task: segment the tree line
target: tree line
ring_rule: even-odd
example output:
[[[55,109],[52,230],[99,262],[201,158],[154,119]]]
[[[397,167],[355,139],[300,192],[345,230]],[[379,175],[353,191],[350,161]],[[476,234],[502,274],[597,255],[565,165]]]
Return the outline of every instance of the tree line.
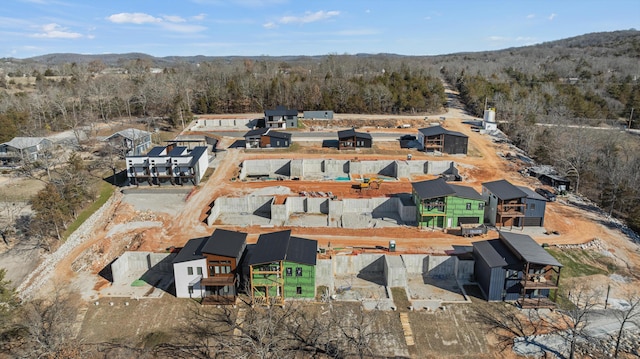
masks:
[[[154,69],[152,61],[140,59],[128,61],[117,73],[103,74],[104,65],[90,64],[66,64],[55,71],[48,68],[43,73],[56,76],[45,76],[38,70],[32,70],[36,80],[33,86],[4,83],[5,90],[0,93],[0,131],[0,140],[4,141],[18,135],[41,135],[49,131],[67,130],[99,121],[104,122],[123,117],[165,117],[175,126],[190,120],[193,114],[218,113],[247,113],[260,112],[281,105],[300,110],[331,110],[344,113],[431,113],[441,111],[446,102],[443,86],[437,73],[424,68],[413,68],[400,61],[389,62],[362,60],[345,57],[351,65],[340,64],[344,57],[329,57],[319,62],[307,62],[290,64],[286,62],[244,60],[209,62],[194,64],[180,63],[159,72]]]

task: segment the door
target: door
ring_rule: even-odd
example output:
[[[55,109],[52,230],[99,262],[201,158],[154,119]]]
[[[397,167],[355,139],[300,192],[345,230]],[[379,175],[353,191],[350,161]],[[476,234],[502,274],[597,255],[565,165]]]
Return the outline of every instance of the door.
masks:
[[[454,218],[447,218],[447,226],[445,227],[449,228],[452,227],[453,219]]]

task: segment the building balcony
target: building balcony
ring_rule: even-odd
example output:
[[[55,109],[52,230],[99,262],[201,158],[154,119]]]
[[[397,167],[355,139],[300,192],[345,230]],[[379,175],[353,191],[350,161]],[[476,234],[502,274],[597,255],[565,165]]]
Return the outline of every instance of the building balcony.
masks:
[[[206,278],[202,278],[201,283],[202,285],[209,286],[221,286],[234,285],[236,281],[236,277],[232,275],[228,276],[223,276],[217,275],[219,276],[215,276]]]
[[[534,309],[541,308],[552,309],[556,308],[557,304],[546,297],[539,297],[537,298],[526,298],[518,300],[518,304],[524,309]]]

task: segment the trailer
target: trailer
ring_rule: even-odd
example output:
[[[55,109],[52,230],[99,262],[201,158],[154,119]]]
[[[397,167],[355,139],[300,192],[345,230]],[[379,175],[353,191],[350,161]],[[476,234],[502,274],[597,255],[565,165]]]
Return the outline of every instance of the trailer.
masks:
[[[487,228],[484,224],[461,224],[461,235],[468,238],[471,237],[478,235],[484,235],[486,234],[488,229]]]

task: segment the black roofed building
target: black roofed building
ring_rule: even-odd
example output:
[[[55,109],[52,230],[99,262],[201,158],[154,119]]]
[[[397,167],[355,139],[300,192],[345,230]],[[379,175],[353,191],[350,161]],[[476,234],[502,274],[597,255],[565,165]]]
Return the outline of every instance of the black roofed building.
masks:
[[[544,215],[546,207],[546,199],[528,188],[523,186],[516,186],[503,179],[503,180],[488,182],[482,184],[482,195],[486,203],[485,210],[485,222],[494,226],[505,227],[544,226]]]
[[[220,229],[216,229],[211,236],[193,239],[189,240],[176,256],[173,261],[175,284],[177,297],[192,297],[203,298],[202,304],[234,304],[237,296],[237,288],[239,281],[239,264],[246,247],[246,233]]]
[[[423,128],[418,130],[417,140],[425,152],[440,152],[448,154],[467,154],[468,142],[468,136],[458,132],[448,130],[440,126],[432,126],[434,127]]]
[[[270,128],[257,128],[249,131],[244,135],[246,148],[285,148],[291,146],[291,134],[283,132],[275,131]]]
[[[484,213],[484,201],[481,195],[474,188],[446,183],[441,177],[437,179],[412,183],[412,196],[413,200],[416,205],[417,221],[419,227],[435,227],[444,228],[457,227],[463,224],[482,224]]]
[[[372,136],[369,134],[355,131],[355,129],[346,130],[338,131],[338,150],[344,149],[367,148],[372,148]]]
[[[317,241],[291,236],[291,230],[261,234],[257,242],[250,250],[245,262],[248,267],[252,301],[259,304],[275,305],[283,305],[285,298],[313,298],[315,294],[315,270],[317,251]]]
[[[553,297],[554,302],[559,283],[562,265],[541,246],[530,237],[526,235],[506,232],[499,232],[499,238],[473,243],[474,271],[475,278],[483,294],[488,301],[517,301],[522,308],[552,308],[556,305],[550,298],[551,291],[555,290]]]
[[[269,128],[277,128],[281,129],[292,128],[297,128],[298,124],[298,111],[294,109],[288,109],[284,106],[277,106],[275,110],[266,110],[264,118],[264,127]]]

